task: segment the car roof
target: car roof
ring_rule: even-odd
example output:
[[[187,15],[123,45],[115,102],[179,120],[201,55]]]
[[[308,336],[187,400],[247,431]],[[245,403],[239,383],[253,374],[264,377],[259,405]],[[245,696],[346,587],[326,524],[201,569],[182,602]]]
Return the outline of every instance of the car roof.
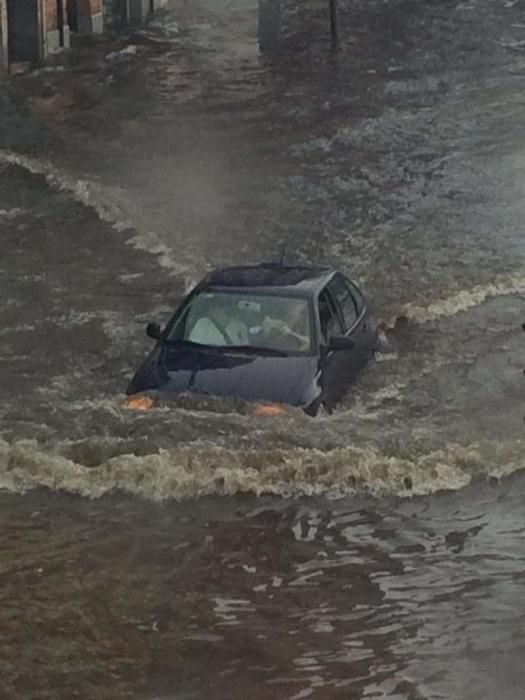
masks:
[[[300,265],[289,265],[274,263],[259,263],[261,264],[229,267],[218,269],[208,274],[200,283],[198,287],[254,288],[263,289],[268,293],[276,294],[292,292],[307,296],[314,293],[325,285],[335,274],[335,270],[327,267]]]

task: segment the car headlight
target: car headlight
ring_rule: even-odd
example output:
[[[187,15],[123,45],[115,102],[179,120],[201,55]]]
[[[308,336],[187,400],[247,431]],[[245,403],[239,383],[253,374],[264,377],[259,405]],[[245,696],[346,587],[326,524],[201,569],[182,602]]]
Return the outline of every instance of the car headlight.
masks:
[[[254,411],[254,415],[259,416],[276,416],[286,414],[290,412],[290,408],[282,404],[265,403],[267,404],[259,404],[255,406]]]
[[[128,408],[139,411],[147,411],[151,409],[154,405],[154,400],[151,396],[138,394],[127,396],[125,402],[125,406]]]

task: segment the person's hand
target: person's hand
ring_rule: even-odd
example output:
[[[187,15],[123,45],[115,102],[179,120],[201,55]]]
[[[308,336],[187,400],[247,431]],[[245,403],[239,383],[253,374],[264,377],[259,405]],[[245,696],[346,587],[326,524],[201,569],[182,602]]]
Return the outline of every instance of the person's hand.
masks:
[[[266,317],[262,323],[262,327],[265,332],[272,331],[276,331],[281,333],[285,333],[289,330],[285,322],[281,320],[277,319],[273,319],[268,317]]]

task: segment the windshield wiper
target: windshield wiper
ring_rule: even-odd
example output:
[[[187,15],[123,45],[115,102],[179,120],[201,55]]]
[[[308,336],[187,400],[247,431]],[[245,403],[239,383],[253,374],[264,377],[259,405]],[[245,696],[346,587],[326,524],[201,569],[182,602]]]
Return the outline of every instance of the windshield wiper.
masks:
[[[249,345],[210,345],[198,343],[188,340],[178,339],[168,340],[163,341],[170,347],[175,347],[179,346],[198,351],[223,353],[233,353],[254,354],[279,357],[288,357],[290,354],[283,350]]]
[[[175,347],[179,346],[191,349],[205,351],[215,351],[221,353],[225,350],[227,346],[221,346],[209,345],[181,339],[171,339],[173,340],[165,339],[164,344],[170,347]]]
[[[231,346],[221,346],[221,349],[225,351],[238,352],[248,354],[255,354],[279,357],[288,357],[289,355],[286,351],[270,348],[248,345],[233,345]]]

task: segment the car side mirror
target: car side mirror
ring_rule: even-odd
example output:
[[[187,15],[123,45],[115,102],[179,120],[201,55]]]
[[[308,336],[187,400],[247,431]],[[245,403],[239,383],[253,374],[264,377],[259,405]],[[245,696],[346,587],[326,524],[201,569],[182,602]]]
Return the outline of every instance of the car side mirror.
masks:
[[[159,340],[162,334],[162,330],[160,324],[151,322],[147,324],[146,331],[146,335],[152,339]]]
[[[355,344],[353,340],[347,336],[335,336],[330,339],[328,346],[328,351],[341,351],[350,350],[354,348]]]

